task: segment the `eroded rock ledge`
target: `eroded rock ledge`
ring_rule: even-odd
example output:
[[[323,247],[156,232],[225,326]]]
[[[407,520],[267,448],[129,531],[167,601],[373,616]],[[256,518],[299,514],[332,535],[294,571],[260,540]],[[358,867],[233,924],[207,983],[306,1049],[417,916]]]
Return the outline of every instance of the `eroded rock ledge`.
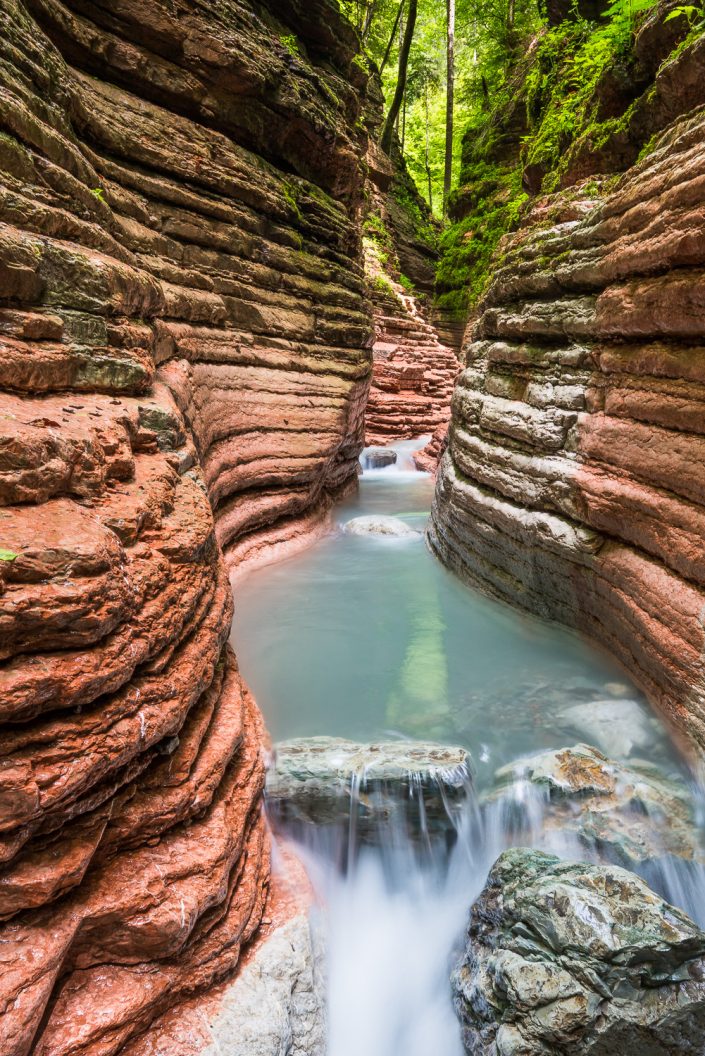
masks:
[[[703,747],[705,743],[705,677],[703,672],[705,591],[703,555],[705,486],[705,317],[703,310],[705,139],[705,112],[700,108],[663,132],[650,153],[609,191],[598,181],[539,202],[501,257],[479,322],[466,347],[468,365],[455,391],[450,445],[442,463],[430,536],[432,547],[447,564],[494,595],[585,631],[612,650],[663,709]],[[684,49],[662,74],[665,86],[678,74],[687,81],[701,65],[702,38]]]
[[[0,0],[0,644],[0,1028],[3,1056],[106,1056],[118,1052],[170,1006],[230,972],[261,918],[268,886],[268,847],[261,814],[261,723],[227,645],[232,603],[227,568],[267,542],[291,538],[316,518],[355,475],[370,362],[371,331],[360,262],[359,206],[361,145],[355,126],[366,75],[353,63],[355,43],[327,0],[304,4],[214,2]]]

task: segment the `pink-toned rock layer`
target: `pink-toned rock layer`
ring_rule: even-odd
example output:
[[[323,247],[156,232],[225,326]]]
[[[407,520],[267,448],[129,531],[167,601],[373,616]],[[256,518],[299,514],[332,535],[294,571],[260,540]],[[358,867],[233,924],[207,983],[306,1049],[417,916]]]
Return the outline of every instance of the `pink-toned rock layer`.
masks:
[[[373,348],[373,373],[365,422],[365,440],[368,445],[379,445],[432,433],[438,428],[447,426],[454,383],[461,367],[454,351],[441,343],[435,330],[423,315],[416,298],[389,277],[387,288],[373,286],[375,337]]]
[[[106,1056],[118,1053],[170,1007],[230,973],[259,924],[267,893],[270,855],[261,812],[263,728],[227,644],[233,606],[227,568],[272,538],[280,542],[314,526],[335,495],[355,479],[370,364],[371,331],[360,262],[359,207],[361,146],[352,134],[365,77],[351,62],[356,46],[328,0],[302,4],[161,0],[0,0],[0,846],[0,1050],[3,1056]]]
[[[430,540],[442,561],[494,595],[585,631],[609,648],[678,725],[705,747],[705,549],[705,305],[702,286],[705,263],[705,111],[700,109],[663,132],[650,153],[605,196],[569,194],[539,201],[517,235],[508,243],[478,324],[467,340],[468,365],[455,390],[449,448],[441,463]],[[681,51],[677,61],[685,81],[702,65],[703,38]],[[672,63],[663,73],[673,81]]]

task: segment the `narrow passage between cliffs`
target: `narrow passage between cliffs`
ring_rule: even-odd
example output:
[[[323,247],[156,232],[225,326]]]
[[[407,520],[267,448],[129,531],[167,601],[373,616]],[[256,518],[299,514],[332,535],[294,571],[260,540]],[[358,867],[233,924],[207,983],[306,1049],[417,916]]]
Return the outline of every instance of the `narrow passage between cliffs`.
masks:
[[[433,496],[433,478],[415,470],[411,455],[428,438],[363,452],[359,493],[335,509],[331,533],[304,552],[252,572],[235,586],[234,646],[276,742],[268,785],[268,810],[279,838],[294,841],[312,879],[317,905],[318,953],[326,983],[328,1056],[460,1056],[464,1047],[452,1000],[462,994],[462,972],[457,971],[468,913],[498,855],[508,847],[536,848],[573,861],[615,863],[643,877],[655,891],[703,925],[705,918],[701,796],[694,778],[661,720],[613,661],[577,635],[486,598],[465,586],[439,564],[425,546],[424,531]]]

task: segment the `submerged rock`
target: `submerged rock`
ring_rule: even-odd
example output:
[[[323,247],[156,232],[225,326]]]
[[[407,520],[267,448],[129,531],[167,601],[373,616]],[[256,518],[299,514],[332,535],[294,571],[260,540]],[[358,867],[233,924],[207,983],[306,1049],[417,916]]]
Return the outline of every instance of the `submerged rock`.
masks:
[[[418,831],[423,828],[440,831],[452,827],[451,814],[466,801],[470,791],[471,761],[468,752],[460,747],[405,741],[365,744],[332,737],[314,737],[285,741],[276,746],[274,763],[268,772],[266,790],[268,805],[275,818],[285,824],[294,822],[317,825],[349,825],[352,816],[355,820],[356,832],[361,840],[375,841],[381,838],[387,824],[408,823]]]
[[[573,704],[561,710],[557,719],[564,728],[574,731],[613,756],[625,758],[637,752],[649,752],[659,737],[660,728],[658,723],[638,700],[613,698],[607,699],[594,699],[584,703]]]
[[[565,847],[567,839],[574,838],[581,848],[593,851],[601,858],[631,868],[669,856],[702,863],[703,857],[701,834],[696,824],[691,795],[650,763],[640,762],[629,766],[610,760],[595,748],[579,743],[571,747],[540,753],[501,768],[495,775],[500,786],[488,797],[487,804],[497,804],[504,816],[504,824],[527,837],[539,822],[543,833],[532,832],[532,842],[541,837],[557,849]],[[538,794],[534,797],[527,793],[526,782]]]
[[[472,911],[466,949],[452,979],[456,1009],[461,1019],[465,1051],[475,1056],[653,1056],[702,1056],[705,1020],[705,935],[686,915],[664,902],[634,875],[618,867],[571,863],[531,849],[512,849],[499,856]]]
[[[344,527],[345,533],[362,536],[382,536],[392,538],[418,538],[423,534],[412,528],[399,518],[381,515],[370,515],[355,518],[345,523]]]
[[[385,467],[396,464],[398,455],[393,449],[382,447],[373,447],[363,452],[364,463],[365,469],[376,469]]]

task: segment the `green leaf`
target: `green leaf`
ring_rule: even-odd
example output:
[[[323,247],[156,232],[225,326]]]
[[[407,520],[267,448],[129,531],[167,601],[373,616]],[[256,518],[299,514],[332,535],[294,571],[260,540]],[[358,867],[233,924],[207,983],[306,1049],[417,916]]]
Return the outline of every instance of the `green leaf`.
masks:
[[[4,561],[11,562],[15,560],[19,555],[11,550],[4,549],[0,549],[0,561]]]

